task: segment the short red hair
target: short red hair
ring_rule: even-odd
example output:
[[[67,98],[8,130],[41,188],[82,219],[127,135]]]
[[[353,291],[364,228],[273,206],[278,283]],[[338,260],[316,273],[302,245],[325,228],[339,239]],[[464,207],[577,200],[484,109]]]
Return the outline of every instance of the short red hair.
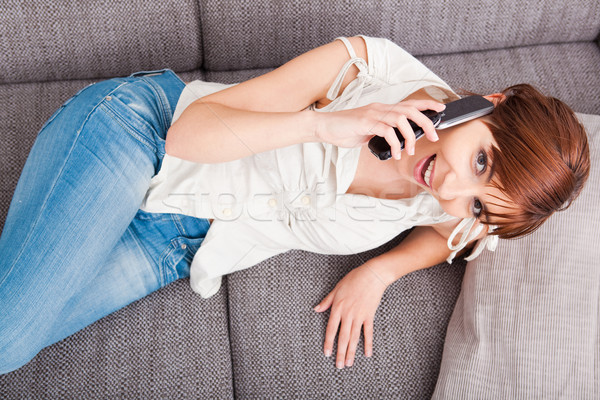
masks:
[[[511,200],[515,207],[504,213],[487,213],[486,217],[489,223],[497,226],[493,233],[502,238],[513,238],[525,235],[534,231],[556,211],[566,209],[580,193],[589,175],[590,165],[588,140],[585,130],[570,107],[556,98],[544,95],[527,83],[509,87],[502,92],[506,97],[485,120],[497,144],[492,150],[492,160],[494,171],[493,184]]]

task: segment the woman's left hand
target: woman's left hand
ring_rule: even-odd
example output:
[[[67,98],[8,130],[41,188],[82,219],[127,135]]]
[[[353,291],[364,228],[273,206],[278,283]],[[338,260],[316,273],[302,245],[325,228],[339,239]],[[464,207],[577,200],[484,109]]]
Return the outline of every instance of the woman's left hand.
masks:
[[[370,357],[372,353],[373,331],[373,321],[377,309],[387,285],[367,264],[363,264],[347,274],[335,287],[313,310],[323,312],[331,307],[331,312],[326,330],[324,346],[324,352],[326,356],[331,355],[334,341],[339,328],[336,364],[337,368],[349,367],[353,364],[356,350],[362,327],[364,332],[364,349],[366,357]]]

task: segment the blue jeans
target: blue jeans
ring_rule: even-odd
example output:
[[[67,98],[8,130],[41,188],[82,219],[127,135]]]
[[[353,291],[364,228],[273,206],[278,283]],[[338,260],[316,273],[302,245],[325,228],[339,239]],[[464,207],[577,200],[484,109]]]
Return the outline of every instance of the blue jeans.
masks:
[[[15,370],[29,361],[43,348],[68,336],[97,320],[154,291],[177,279],[189,276],[189,266],[210,225],[207,220],[176,214],[153,214],[138,210],[152,178],[158,171],[163,158],[166,133],[184,84],[171,70],[162,70],[103,81],[87,87],[66,102],[43,126],[30,153],[14,194],[0,240],[0,374]]]

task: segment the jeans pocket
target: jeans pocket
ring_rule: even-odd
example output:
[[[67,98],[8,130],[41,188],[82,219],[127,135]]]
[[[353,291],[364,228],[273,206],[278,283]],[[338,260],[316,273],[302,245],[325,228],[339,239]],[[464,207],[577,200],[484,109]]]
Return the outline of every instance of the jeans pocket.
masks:
[[[196,253],[203,241],[205,237],[194,237],[178,236],[171,240],[170,244],[164,252],[161,258],[161,266],[162,274],[161,285],[166,285],[176,280],[189,277],[191,264]]]
[[[132,137],[138,142],[149,150],[155,155],[158,153],[157,146],[154,138],[158,136],[156,132],[157,126],[156,121],[150,118],[146,119],[133,109],[131,105],[125,103],[119,98],[119,94],[115,90],[111,96],[103,101],[99,107],[103,110],[122,127]],[[150,108],[145,102],[141,101],[134,105],[140,109]]]
[[[205,237],[199,238],[180,237],[183,247],[185,247],[186,252],[184,258],[190,265],[194,256],[204,240]]]

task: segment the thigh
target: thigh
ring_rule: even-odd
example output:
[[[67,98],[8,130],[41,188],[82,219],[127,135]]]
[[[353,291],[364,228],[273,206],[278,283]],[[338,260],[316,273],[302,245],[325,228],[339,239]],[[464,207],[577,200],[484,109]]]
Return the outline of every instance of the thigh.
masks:
[[[3,257],[0,261],[0,287],[16,285],[21,287],[18,297],[26,298],[47,290],[49,285],[58,285],[59,298],[63,298],[92,272],[87,269],[84,274],[81,268],[67,268],[66,266],[94,265],[112,249],[135,215],[154,173],[155,161],[149,152],[104,105],[108,97],[122,85],[118,82],[109,81],[87,88],[66,106],[40,133],[31,151],[13,197],[0,243],[0,252]]]
[[[61,340],[97,320],[117,310],[178,279],[189,277],[189,270],[194,254],[200,246],[210,225],[207,220],[175,214],[159,214],[149,213],[139,210],[124,234],[110,253],[97,267],[98,273],[87,285],[79,290],[68,302],[57,317],[55,327],[51,330],[52,336],[48,338],[48,345]]]
[[[31,151],[20,178],[11,203],[0,242],[0,352],[16,361],[8,363],[16,365],[22,357],[30,357],[45,346],[56,318],[65,307],[66,303],[99,274],[98,266],[117,245],[135,216],[164,152],[164,139],[169,121],[164,117],[171,112],[164,107],[172,103],[156,96],[156,90],[143,83],[142,79],[125,78],[100,82],[85,89],[66,103],[43,127]]]

